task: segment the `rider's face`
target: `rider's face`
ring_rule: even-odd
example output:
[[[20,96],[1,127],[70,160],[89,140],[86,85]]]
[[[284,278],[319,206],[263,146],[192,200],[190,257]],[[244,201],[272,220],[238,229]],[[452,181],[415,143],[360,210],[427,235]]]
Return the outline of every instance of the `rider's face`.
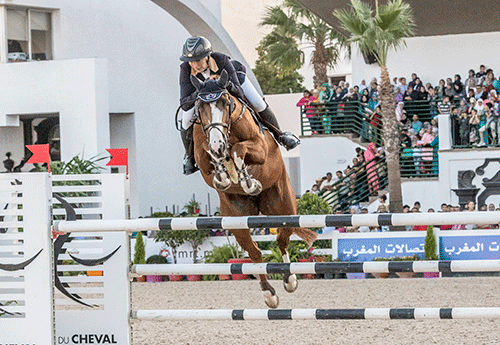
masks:
[[[196,74],[200,73],[204,71],[208,68],[208,57],[206,57],[202,59],[197,61],[190,61],[189,63],[191,67],[196,73]]]

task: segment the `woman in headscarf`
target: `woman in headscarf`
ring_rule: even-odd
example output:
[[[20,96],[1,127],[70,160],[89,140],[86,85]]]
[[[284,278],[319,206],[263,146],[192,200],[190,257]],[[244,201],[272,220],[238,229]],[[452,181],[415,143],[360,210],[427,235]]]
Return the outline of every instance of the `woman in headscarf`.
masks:
[[[406,114],[406,111],[404,109],[404,102],[401,101],[397,103],[396,109],[395,114],[396,112],[396,118],[398,122],[401,121],[402,115],[402,114]]]
[[[364,153],[364,157],[367,164],[368,185],[369,185],[370,194],[375,194],[380,188],[377,172],[376,163],[376,159],[379,155],[376,150],[376,146],[374,142],[370,142],[367,149]]]
[[[465,97],[464,86],[462,82],[461,83],[461,79],[460,75],[456,74],[455,77],[455,79],[453,83],[453,89],[456,97],[462,98]]]
[[[399,87],[396,87],[395,90],[395,101],[397,105],[398,103],[403,101],[403,96],[404,96]]]

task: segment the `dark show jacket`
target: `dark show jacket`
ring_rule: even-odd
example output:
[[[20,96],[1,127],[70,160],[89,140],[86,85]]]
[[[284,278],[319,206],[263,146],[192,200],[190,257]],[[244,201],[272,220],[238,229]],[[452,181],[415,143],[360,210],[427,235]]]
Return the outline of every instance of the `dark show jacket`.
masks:
[[[231,81],[233,85],[233,89],[238,93],[238,97],[242,98],[244,94],[243,90],[241,88],[237,73],[235,66],[238,68],[238,72],[245,72],[245,67],[240,63],[236,61],[231,61],[230,57],[221,53],[214,52],[209,56],[208,67],[210,71],[210,75],[220,75],[224,69],[228,73],[229,81]],[[190,110],[194,105],[197,97],[196,89],[191,82],[190,77],[192,73],[192,69],[188,62],[185,62],[180,65],[180,104],[183,110],[186,111]],[[204,82],[205,79],[201,73],[197,73],[196,77]]]

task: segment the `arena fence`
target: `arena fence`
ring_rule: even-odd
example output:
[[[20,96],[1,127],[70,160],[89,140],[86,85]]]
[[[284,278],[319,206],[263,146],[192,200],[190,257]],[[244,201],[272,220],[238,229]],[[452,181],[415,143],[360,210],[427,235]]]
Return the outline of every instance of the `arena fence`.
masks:
[[[130,246],[128,232],[134,231],[168,229],[188,230],[197,229],[240,229],[259,227],[317,227],[343,225],[391,225],[473,223],[499,223],[500,212],[433,214],[399,214],[236,217],[118,220],[125,217],[124,195],[120,196],[120,209],[116,213],[109,211],[110,205],[116,203],[118,191],[125,191],[123,176],[117,175],[116,186],[107,185],[104,178],[94,177],[100,181],[89,185],[68,184],[60,185],[79,209],[74,217],[83,219],[74,221],[54,220],[54,229],[63,233],[52,244],[50,226],[51,206],[52,182],[50,175],[43,173],[11,174],[0,177],[0,244],[2,252],[9,254],[0,257],[0,275],[2,283],[0,290],[0,327],[1,341],[14,344],[76,344],[109,343],[132,344],[130,320],[231,320],[368,319],[372,318],[395,319],[442,318],[499,318],[499,308],[471,308],[343,309],[237,310],[132,311],[130,291]],[[309,272],[336,270],[371,271],[444,271],[495,270],[498,262],[422,262],[403,262],[353,263],[338,265],[316,263],[280,265],[227,266],[223,269],[233,273],[269,271],[282,272],[286,271]],[[212,266],[198,265],[199,271],[189,268],[195,274],[203,270],[212,270]],[[136,266],[133,271],[144,272],[148,267]]]

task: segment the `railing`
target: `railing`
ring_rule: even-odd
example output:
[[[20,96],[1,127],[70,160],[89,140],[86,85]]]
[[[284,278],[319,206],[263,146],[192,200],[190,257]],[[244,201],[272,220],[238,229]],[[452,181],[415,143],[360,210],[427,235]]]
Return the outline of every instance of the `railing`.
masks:
[[[301,107],[301,130],[303,136],[308,136],[320,134],[353,134],[360,137],[362,141],[375,143],[379,146],[382,146],[381,121],[376,119],[371,120],[366,110],[366,105],[357,101],[350,101],[346,102],[331,102],[303,107]]]
[[[451,119],[451,126],[452,148],[461,148],[484,147],[499,147],[498,138],[498,128],[499,122],[498,117],[491,116],[491,120],[485,119],[476,125],[470,125],[468,118],[465,119],[453,117]]]
[[[439,173],[438,156],[438,149],[437,144],[433,146],[429,145],[424,147],[414,148],[402,148],[400,151],[400,172],[402,178],[415,178],[434,177],[438,177]]]
[[[332,185],[332,190],[321,191],[320,195],[333,209],[345,211],[351,206],[366,202],[369,202],[369,195],[378,195],[378,191],[386,188],[388,183],[387,166],[384,156],[354,168],[344,177]]]
[[[371,117],[366,105],[358,101],[349,101],[347,102],[333,102],[301,107],[301,127],[303,136],[310,136],[318,134],[353,134],[360,137],[362,142],[374,142],[379,146],[383,146],[381,126],[381,120],[376,117]],[[408,178],[437,177],[439,172],[438,159],[438,144],[432,146],[404,149],[400,149],[400,157],[401,177]],[[430,122],[438,113],[437,105],[442,99],[434,100],[406,101],[404,106],[410,120],[414,114],[418,114],[420,122]],[[496,126],[494,134],[489,130],[489,139],[488,143],[498,145],[497,136],[498,126]],[[330,192],[325,194],[329,202],[334,202]],[[452,121],[452,138],[456,131],[456,124]],[[474,145],[470,144],[466,146],[454,145],[453,147],[470,147]]]

